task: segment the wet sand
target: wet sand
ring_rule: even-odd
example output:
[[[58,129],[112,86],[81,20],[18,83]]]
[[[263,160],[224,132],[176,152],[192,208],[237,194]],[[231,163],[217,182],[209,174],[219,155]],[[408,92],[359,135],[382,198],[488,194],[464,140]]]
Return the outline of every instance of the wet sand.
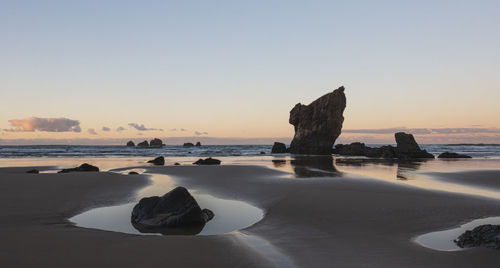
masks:
[[[242,231],[267,240],[300,267],[465,267],[480,264],[484,267],[496,267],[500,259],[500,252],[488,249],[474,249],[457,252],[436,251],[416,245],[411,239],[420,234],[453,227],[472,219],[500,215],[500,200],[428,190],[370,179],[348,177],[288,178],[284,172],[260,166],[228,166],[183,166],[149,167],[150,172],[168,174],[176,184],[223,198],[245,201],[265,210],[265,219]],[[149,183],[147,177],[105,173],[23,174],[28,168],[0,169],[1,232],[0,267],[35,266],[39,267],[60,266],[83,267],[93,266],[102,267],[166,265],[176,267],[266,267],[274,265],[268,259],[232,234],[209,236],[168,236],[164,237],[131,235],[73,227],[66,219],[92,207],[124,203],[132,199],[135,191]],[[496,170],[492,176],[500,174]]]

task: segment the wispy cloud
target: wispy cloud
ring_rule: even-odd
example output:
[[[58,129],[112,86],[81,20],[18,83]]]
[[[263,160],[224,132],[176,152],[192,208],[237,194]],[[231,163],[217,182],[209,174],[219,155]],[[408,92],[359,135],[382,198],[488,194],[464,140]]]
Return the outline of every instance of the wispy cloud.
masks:
[[[129,123],[128,125],[131,127],[135,128],[136,130],[143,131],[163,131],[163,129],[151,128],[146,128],[144,124],[140,124],[140,125],[136,123]]]
[[[102,131],[109,131],[112,130],[108,127],[104,127],[106,126],[102,127]]]
[[[398,128],[391,128],[369,129],[346,129],[341,131],[344,133],[369,134],[392,134],[398,132],[406,132],[414,134],[424,135],[433,134],[467,134],[490,133],[500,133],[500,129],[496,128],[412,128],[400,127]]]
[[[125,128],[121,126],[117,128],[116,131],[119,132],[126,130],[125,129]]]
[[[208,132],[203,132],[195,131],[194,134],[198,136],[203,135],[208,135]]]
[[[94,130],[96,129],[90,128],[87,130],[89,134],[94,135],[98,135],[98,133]]]
[[[168,131],[179,131],[184,132],[189,130],[183,128],[177,129],[178,128],[173,128]]]
[[[19,119],[13,119],[8,122],[14,127],[11,131],[26,131],[31,132],[35,131],[54,132],[81,132],[80,123],[78,120],[74,120],[66,118],[47,118],[29,117],[31,118]]]

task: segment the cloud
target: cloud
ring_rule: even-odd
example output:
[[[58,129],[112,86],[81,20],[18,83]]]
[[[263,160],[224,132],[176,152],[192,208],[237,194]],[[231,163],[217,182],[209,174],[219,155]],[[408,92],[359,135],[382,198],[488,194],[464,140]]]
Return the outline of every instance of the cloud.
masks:
[[[184,132],[189,130],[183,128],[177,129],[178,128],[173,128],[168,131],[181,131]],[[163,131],[162,129],[161,131]]]
[[[98,135],[98,133],[94,130],[96,129],[90,128],[89,127],[88,132],[89,134],[94,135]]]
[[[148,128],[143,124],[140,125],[135,123],[129,123],[128,125],[136,129],[136,130],[143,131],[165,131],[162,129],[152,128]]]
[[[25,131],[30,132],[36,131],[53,132],[81,132],[80,123],[78,120],[74,120],[66,118],[47,118],[29,117],[31,118],[19,119],[13,119],[8,122],[14,127],[13,131],[17,131],[21,132]]]
[[[177,131],[177,129],[176,128],[172,128],[172,129],[169,130],[171,131]]]
[[[392,134],[398,132],[406,132],[414,134],[424,135],[433,134],[466,134],[489,133],[500,133],[500,129],[496,128],[411,128],[401,127],[399,128],[392,128],[370,129],[346,129],[341,131],[344,133],[369,134]]]
[[[108,127],[104,127],[106,126],[102,127],[102,131],[109,131],[112,130]]]
[[[121,126],[117,128],[116,131],[119,132],[126,130],[125,129],[125,128]]]
[[[182,128],[179,130],[184,132],[185,131],[189,131],[187,129]]]
[[[195,131],[194,134],[198,136],[203,135],[208,135],[208,132],[203,132]]]

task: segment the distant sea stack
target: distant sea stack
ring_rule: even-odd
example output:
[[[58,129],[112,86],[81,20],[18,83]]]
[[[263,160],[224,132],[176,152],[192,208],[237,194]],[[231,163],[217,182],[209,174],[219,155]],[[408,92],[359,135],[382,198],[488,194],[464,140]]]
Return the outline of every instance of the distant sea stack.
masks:
[[[164,146],[163,142],[161,142],[163,141],[157,138],[156,138],[152,140],[151,140],[149,144],[150,147],[160,147]]]
[[[304,105],[300,103],[296,104],[294,108],[290,111],[289,123],[293,125],[295,130],[295,134],[290,146],[290,152],[294,154],[309,154],[326,155],[331,154],[333,145],[338,137],[341,133],[342,126],[344,119],[343,115],[346,105],[346,98],[344,92],[344,87],[342,86],[332,92],[325,95],[319,98],[308,105]]]
[[[149,147],[149,145],[148,141],[144,140],[146,141],[141,142],[136,145],[139,147]]]
[[[134,147],[135,145],[133,141],[128,141],[126,145],[126,146],[130,147]]]

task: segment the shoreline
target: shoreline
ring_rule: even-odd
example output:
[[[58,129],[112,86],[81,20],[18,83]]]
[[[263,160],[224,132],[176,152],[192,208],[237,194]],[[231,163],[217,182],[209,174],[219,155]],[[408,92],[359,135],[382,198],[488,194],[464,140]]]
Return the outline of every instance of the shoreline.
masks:
[[[465,195],[432,191],[368,179],[339,177],[309,178],[283,178],[286,172],[262,166],[224,165],[220,166],[183,166],[145,167],[151,172],[168,175],[177,184],[222,198],[245,201],[264,210],[264,219],[242,230],[242,232],[261,237],[289,257],[300,267],[329,265],[362,267],[367,265],[416,267],[421,266],[465,265],[480,261],[487,266],[500,260],[498,252],[487,249],[473,249],[452,253],[435,251],[417,245],[412,239],[419,234],[450,228],[470,219],[500,215],[500,201]],[[2,219],[2,235],[14,248],[4,245],[0,254],[5,265],[41,263],[47,265],[56,263],[75,264],[69,260],[57,259],[43,247],[51,246],[52,250],[65,252],[77,259],[82,259],[89,252],[65,247],[62,242],[70,243],[75,242],[91,252],[95,252],[97,247],[103,251],[76,265],[97,265],[97,261],[104,258],[112,267],[141,260],[143,264],[158,264],[166,247],[173,253],[171,261],[177,265],[195,266],[210,263],[221,267],[242,266],[274,266],[266,258],[231,234],[221,235],[184,237],[174,236],[153,238],[149,236],[133,235],[75,227],[70,227],[52,219],[68,215],[67,211],[86,204],[85,210],[104,204],[111,205],[122,202],[147,185],[147,178],[137,182],[138,177],[106,172],[90,174],[80,173],[58,174],[25,174],[21,172],[7,180],[4,175],[7,169],[0,168],[1,197],[4,204],[23,200],[15,193],[23,186],[29,193],[30,202],[7,208],[4,218],[15,213],[16,209],[34,209],[31,202],[54,199],[44,191],[57,186],[69,193],[64,196],[72,205],[55,206],[36,213],[27,210],[21,218]],[[35,255],[23,260],[19,253],[29,249]],[[47,217],[47,221],[27,221],[31,214],[37,214],[31,217]],[[190,259],[183,252],[194,250],[201,255]],[[225,252],[234,252],[233,257],[213,258],[213,256],[225,256]],[[119,244],[122,239],[127,239],[127,245]],[[134,258],[129,258],[127,252],[134,252]],[[34,242],[32,236],[37,237],[39,242]],[[138,246],[145,248],[137,253]],[[78,184],[78,190],[70,188]],[[51,241],[50,246],[42,241]],[[18,168],[23,171],[29,167]],[[38,204],[42,208],[47,204]]]

